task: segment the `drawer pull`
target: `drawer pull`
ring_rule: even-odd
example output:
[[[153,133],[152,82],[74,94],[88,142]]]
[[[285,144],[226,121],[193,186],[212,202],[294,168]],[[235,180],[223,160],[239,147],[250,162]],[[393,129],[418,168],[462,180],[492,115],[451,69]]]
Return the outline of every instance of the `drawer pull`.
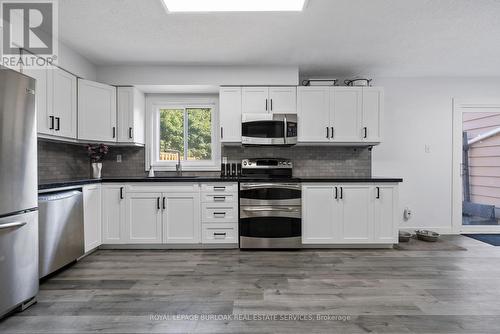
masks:
[[[214,191],[223,191],[227,188],[225,186],[214,186]]]
[[[220,216],[225,217],[226,213],[227,212],[215,212],[213,213],[214,217]]]
[[[222,202],[226,200],[226,197],[224,196],[215,196],[214,195],[213,200],[216,201]]]
[[[215,239],[225,239],[227,234],[224,232],[225,233],[214,232],[213,235]]]

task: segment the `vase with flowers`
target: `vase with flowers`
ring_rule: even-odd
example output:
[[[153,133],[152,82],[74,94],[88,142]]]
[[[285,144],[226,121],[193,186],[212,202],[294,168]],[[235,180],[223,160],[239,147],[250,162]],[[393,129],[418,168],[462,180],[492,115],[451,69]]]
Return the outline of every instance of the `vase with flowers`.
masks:
[[[101,144],[97,144],[93,145],[89,143],[86,147],[87,154],[90,158],[92,170],[92,177],[96,179],[100,179],[101,177],[102,165],[102,161],[105,155],[108,153],[109,149],[107,145]]]

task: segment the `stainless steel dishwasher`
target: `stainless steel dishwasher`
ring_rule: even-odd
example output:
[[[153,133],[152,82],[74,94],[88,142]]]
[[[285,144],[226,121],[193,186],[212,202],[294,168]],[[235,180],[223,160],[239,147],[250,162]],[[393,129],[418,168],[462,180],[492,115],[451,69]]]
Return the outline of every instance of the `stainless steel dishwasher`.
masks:
[[[84,254],[84,237],[83,214],[83,197],[81,189],[68,191],[40,194],[38,198],[39,204],[39,278],[44,277],[72,262]]]

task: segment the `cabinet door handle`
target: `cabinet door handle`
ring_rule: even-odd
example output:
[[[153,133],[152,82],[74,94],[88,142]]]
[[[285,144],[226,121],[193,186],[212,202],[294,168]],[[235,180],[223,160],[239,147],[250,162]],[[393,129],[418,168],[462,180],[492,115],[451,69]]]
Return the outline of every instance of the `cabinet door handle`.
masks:
[[[163,203],[162,207],[163,205],[163,210],[166,210],[166,199],[164,196],[162,201],[163,201],[162,205]]]
[[[335,138],[334,137],[334,128],[332,125],[331,130],[331,139]]]
[[[335,199],[338,199],[338,187],[335,187]]]
[[[55,130],[58,131],[60,131],[60,118],[58,117],[54,118],[56,119],[56,125],[57,123],[56,128]]]
[[[268,111],[268,99],[266,99],[265,104],[265,110]]]
[[[364,137],[366,140],[367,136],[367,127],[364,127],[363,129],[364,133]]]
[[[376,187],[376,199],[380,199],[380,187]]]
[[[340,187],[340,199],[343,199],[343,187]]]
[[[224,137],[223,131],[223,127],[221,125],[221,139],[225,138]]]
[[[273,101],[274,100],[270,99],[270,109],[272,112],[273,108]]]
[[[113,127],[112,130],[112,138],[115,138],[116,136],[116,127]]]
[[[157,197],[157,210],[160,210],[160,197]]]
[[[132,139],[133,137],[133,133],[132,135],[133,128],[131,127],[129,127],[129,138]]]
[[[50,121],[50,125],[49,130],[53,130],[54,128],[54,116],[49,116]]]
[[[120,187],[120,199],[123,199],[123,187]]]
[[[326,138],[329,139],[329,129],[330,128],[326,127]]]

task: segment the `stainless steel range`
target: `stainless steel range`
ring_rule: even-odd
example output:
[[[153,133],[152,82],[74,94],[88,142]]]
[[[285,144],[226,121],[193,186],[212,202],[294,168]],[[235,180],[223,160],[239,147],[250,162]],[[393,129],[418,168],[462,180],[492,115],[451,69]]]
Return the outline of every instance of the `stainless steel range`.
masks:
[[[259,248],[272,249],[293,249],[301,247],[301,183],[291,182],[293,164],[290,160],[282,159],[243,159],[242,164],[242,174],[239,193],[240,209],[239,229],[240,233],[240,249],[255,249]]]

